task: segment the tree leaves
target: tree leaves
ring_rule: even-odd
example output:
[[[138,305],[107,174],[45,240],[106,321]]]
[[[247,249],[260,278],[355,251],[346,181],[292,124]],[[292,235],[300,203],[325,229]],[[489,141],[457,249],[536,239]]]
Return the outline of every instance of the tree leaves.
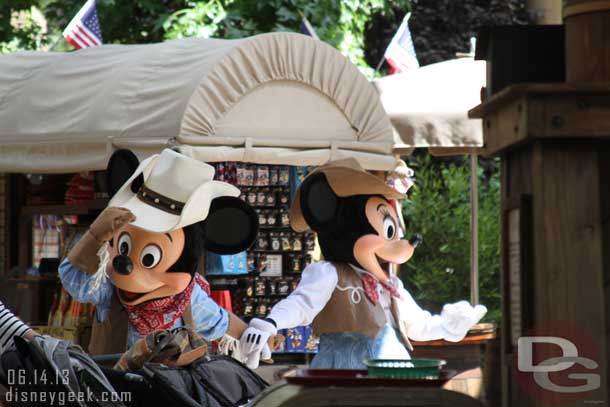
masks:
[[[0,54],[22,50],[30,50],[37,49],[43,46],[47,43],[47,37],[43,31],[43,19],[38,9],[31,7],[30,3],[26,1],[9,1],[11,0],[0,3]]]
[[[411,260],[402,266],[402,278],[412,295],[423,305],[438,312],[444,303],[470,298],[470,171],[468,161],[462,158],[439,159],[426,154],[419,153],[411,157],[409,165],[415,169],[416,183],[409,193],[409,198],[402,207],[407,229],[407,236],[418,231],[424,239]],[[480,301],[490,309],[486,320],[500,320],[500,190],[498,161],[492,160],[484,163],[486,171],[479,167],[479,275]]]

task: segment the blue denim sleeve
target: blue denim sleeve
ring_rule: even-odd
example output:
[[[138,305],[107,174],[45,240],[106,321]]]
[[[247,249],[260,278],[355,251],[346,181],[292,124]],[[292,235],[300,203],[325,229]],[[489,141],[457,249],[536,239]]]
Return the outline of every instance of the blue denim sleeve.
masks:
[[[59,276],[63,286],[72,297],[78,301],[84,303],[90,303],[95,305],[98,310],[98,316],[106,310],[110,308],[110,304],[112,296],[113,288],[112,284],[108,278],[102,278],[98,285],[94,276],[78,269],[74,266],[66,259],[62,263],[59,268]]]
[[[227,311],[223,309],[216,303],[202,290],[200,286],[195,285],[191,299],[191,307],[194,323],[199,334],[205,339],[209,341],[221,338],[226,332],[228,328],[229,320]]]

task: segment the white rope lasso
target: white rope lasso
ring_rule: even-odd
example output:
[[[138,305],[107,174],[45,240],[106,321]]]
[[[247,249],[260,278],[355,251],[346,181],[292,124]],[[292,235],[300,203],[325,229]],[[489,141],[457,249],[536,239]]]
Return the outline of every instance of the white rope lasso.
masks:
[[[219,342],[218,347],[218,353],[222,355],[228,355],[233,357],[233,358],[242,362],[244,358],[242,357],[239,346],[239,340],[231,337],[228,335],[224,335]]]
[[[354,304],[358,304],[360,303],[362,299],[362,295],[360,292],[361,290],[364,294],[365,290],[361,287],[357,287],[353,286],[344,287],[337,285],[336,288],[340,291],[344,292],[346,291],[350,291],[350,299],[353,305]]]
[[[106,267],[110,260],[109,246],[109,242],[105,242],[100,248],[97,253],[99,259],[99,263],[98,268],[95,274],[94,274],[92,282],[90,286],[90,290],[97,290],[101,284],[101,283],[106,281],[109,277],[106,270]]]

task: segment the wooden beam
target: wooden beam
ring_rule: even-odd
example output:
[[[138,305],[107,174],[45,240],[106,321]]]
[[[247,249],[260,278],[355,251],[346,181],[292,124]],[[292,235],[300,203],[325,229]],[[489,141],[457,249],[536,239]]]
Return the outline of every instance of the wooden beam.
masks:
[[[551,96],[562,95],[575,95],[582,94],[599,95],[597,94],[605,95],[610,93],[610,83],[589,83],[581,82],[579,83],[522,83],[509,86],[505,88],[468,112],[469,118],[484,118],[492,112],[500,109],[500,108],[521,97],[531,95],[546,95]]]
[[[484,117],[483,129],[485,142],[485,155],[505,153],[508,148],[514,148],[526,141],[561,139],[583,140],[588,139],[610,139],[610,84],[519,84],[507,88],[469,112],[470,117]]]

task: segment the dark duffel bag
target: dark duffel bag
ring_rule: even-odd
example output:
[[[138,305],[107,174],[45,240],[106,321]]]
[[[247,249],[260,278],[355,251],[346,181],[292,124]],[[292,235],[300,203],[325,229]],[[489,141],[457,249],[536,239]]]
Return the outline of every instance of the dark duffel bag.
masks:
[[[126,403],[129,407],[148,407],[152,405],[158,405],[200,407],[232,407],[244,405],[265,389],[269,385],[254,372],[241,363],[228,356],[205,356],[187,366],[177,367],[170,367],[155,363],[145,363],[143,368],[134,374],[103,368],[104,372],[115,389],[119,392],[130,391],[132,395],[131,401]]]

